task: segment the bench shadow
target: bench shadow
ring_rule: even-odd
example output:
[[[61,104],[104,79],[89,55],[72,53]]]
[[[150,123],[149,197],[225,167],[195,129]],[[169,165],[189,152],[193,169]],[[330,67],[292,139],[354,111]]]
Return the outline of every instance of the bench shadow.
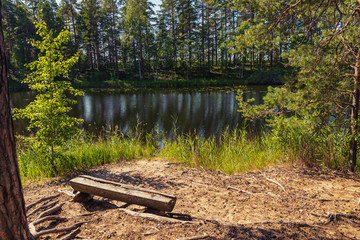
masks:
[[[85,209],[89,212],[94,212],[103,211],[111,209],[113,209],[122,208],[110,202],[112,200],[104,200],[92,199],[87,202],[85,202],[81,203]]]
[[[131,185],[138,187],[147,188],[151,188],[158,191],[173,187],[179,187],[186,185],[183,183],[179,183],[175,181],[167,179],[168,178],[157,176],[159,177],[145,177],[139,174],[134,171],[130,171],[124,172],[120,174],[116,174],[104,169],[97,170],[83,171],[77,175],[87,175],[115,182],[120,183]]]

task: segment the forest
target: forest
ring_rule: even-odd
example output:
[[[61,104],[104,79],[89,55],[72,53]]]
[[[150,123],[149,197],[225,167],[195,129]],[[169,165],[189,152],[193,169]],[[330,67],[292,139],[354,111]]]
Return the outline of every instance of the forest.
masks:
[[[255,119],[266,119],[268,129],[267,136],[260,136],[260,143],[271,142],[276,150],[282,152],[285,159],[294,158],[310,165],[314,164],[353,172],[357,169],[358,155],[359,83],[360,47],[360,1],[261,1],[163,0],[155,13],[153,3],[145,0],[131,0],[125,1],[105,0],[61,1],[38,1],[4,1],[3,13],[4,35],[9,75],[13,83],[21,83],[38,92],[37,101],[22,110],[14,109],[14,117],[30,119],[29,127],[42,142],[45,138],[45,149],[51,145],[52,158],[49,163],[53,169],[46,174],[56,174],[54,146],[63,146],[71,129],[84,120],[71,120],[67,116],[72,100],[67,99],[67,92],[79,97],[83,93],[74,88],[76,82],[136,81],[149,80],[149,86],[157,86],[158,82],[186,79],[196,82],[207,78],[236,79],[228,85],[259,83],[270,85],[262,104],[254,104],[255,99],[245,99],[246,88],[240,87],[237,91],[238,111],[250,122]],[[62,134],[52,134],[58,130],[51,126],[66,126],[55,121],[65,121],[69,126],[68,130],[59,130]],[[234,135],[235,143],[242,134],[236,129],[222,135]],[[231,172],[239,171],[233,166],[225,171]],[[250,142],[258,140],[248,136]],[[64,151],[59,150],[60,160]],[[282,86],[271,87],[276,83]],[[197,154],[197,148],[192,154]]]
[[[238,39],[249,27],[274,16],[259,15],[256,8],[263,7],[248,1],[230,1],[218,2],[194,0],[163,0],[157,11],[154,10],[154,4],[146,0],[131,0],[127,1],[109,0],[85,0],[81,1],[71,0],[63,0],[58,3],[54,0],[33,0],[29,1],[5,0],[3,8],[3,24],[9,62],[9,68],[11,79],[19,82],[28,72],[24,65],[33,61],[37,57],[37,52],[28,41],[37,37],[33,21],[40,17],[45,20],[48,27],[55,35],[66,26],[72,34],[70,43],[63,49],[69,55],[74,54],[79,48],[81,54],[78,64],[73,69],[71,80],[94,81],[133,79],[137,80],[146,79],[150,80],[163,79],[169,80],[173,79],[226,78],[237,79],[238,84],[247,82],[243,79],[249,77],[257,70],[257,74],[253,75],[248,81],[255,83],[279,84],[283,71],[281,54],[290,48],[290,44],[281,42],[277,33],[273,32],[273,40],[267,44],[243,43],[248,46],[239,46]]]
[[[64,0],[16,1],[5,0],[0,3],[0,239],[42,239],[44,235],[54,239],[138,239],[360,239],[359,158],[360,58],[360,0],[163,0],[157,11],[148,0]],[[90,86],[94,83],[121,83],[116,87],[124,89],[122,81],[146,82],[155,87],[160,82],[186,81],[204,83],[204,79],[209,80],[202,91],[182,90],[186,96],[173,92],[156,104],[154,91],[149,98],[143,91],[140,99],[132,92],[130,98],[107,96],[110,110],[123,105],[136,106],[135,101],[142,99],[151,109],[180,108],[192,110],[189,122],[193,120],[193,111],[205,113],[213,123],[232,109],[242,114],[243,124],[205,136],[196,131],[182,134],[174,123],[168,136],[155,127],[147,132],[141,130],[145,124],[139,119],[134,128],[125,133],[116,124],[94,134],[83,128],[84,118],[71,116],[72,107],[83,96],[89,104],[87,110],[101,106],[102,98],[92,101],[89,87],[80,91],[79,86]],[[205,103],[212,92],[209,82],[224,80],[223,95],[216,95],[212,106],[201,109],[200,99]],[[9,83],[15,88],[24,88],[31,91],[20,91],[20,98],[33,98],[24,108],[12,107]],[[29,134],[15,136],[13,119],[25,120]],[[267,88],[259,98],[252,97],[250,84],[265,84]],[[261,132],[250,131],[257,121],[263,123]],[[116,91],[111,87],[102,89],[108,95]],[[159,208],[163,199],[168,199],[171,204]],[[222,112],[220,105],[233,105]],[[122,115],[129,117],[127,111],[122,108]],[[157,119],[167,114],[155,113]]]
[[[357,168],[358,154],[360,82],[359,78],[360,52],[360,10],[359,1],[262,1],[227,1],[163,0],[156,13],[153,4],[145,0],[112,1],[108,0],[61,1],[58,6],[57,1],[5,1],[3,13],[4,33],[9,74],[13,81],[27,84],[30,89],[38,92],[37,100],[22,110],[14,109],[14,117],[30,119],[29,129],[36,131],[35,135],[45,143],[45,149],[51,145],[51,163],[56,174],[54,144],[62,146],[70,129],[81,123],[82,119],[72,120],[65,115],[70,109],[71,100],[67,98],[67,92],[79,97],[83,93],[73,88],[73,82],[119,80],[151,80],[150,85],[165,79],[172,81],[180,78],[191,79],[220,77],[224,79],[235,78],[238,84],[261,83],[273,84],[282,83],[280,87],[269,86],[262,104],[254,104],[255,99],[243,99],[247,88],[240,88],[237,93],[238,111],[249,121],[259,118],[265,118],[270,129],[268,138],[278,151],[289,154],[288,158],[294,158],[309,164],[315,164],[337,169],[347,169],[353,173]],[[63,134],[54,134],[57,130],[54,126],[66,126],[55,121],[65,121],[69,126],[68,130],[59,130]],[[238,128],[234,130],[223,135],[238,135]],[[261,135],[262,145],[268,139]],[[237,171],[232,168],[226,171]]]

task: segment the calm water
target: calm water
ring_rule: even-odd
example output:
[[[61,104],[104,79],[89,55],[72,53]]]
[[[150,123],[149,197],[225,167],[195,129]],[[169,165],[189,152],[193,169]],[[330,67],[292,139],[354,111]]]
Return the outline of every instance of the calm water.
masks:
[[[154,131],[171,135],[176,127],[177,133],[196,133],[202,136],[218,135],[223,130],[227,128],[232,129],[238,127],[242,128],[244,124],[242,117],[237,111],[236,90],[227,88],[205,91],[201,91],[191,90],[187,91],[161,90],[145,90],[133,92],[124,92],[113,90],[105,90],[86,93],[85,96],[78,98],[78,102],[73,108],[71,115],[85,120],[82,127],[88,131],[97,132],[103,129],[113,129],[116,125],[124,134],[140,125],[143,130],[149,132]],[[30,92],[13,92],[11,95],[12,106],[20,108],[24,107],[35,96]],[[244,95],[244,99],[255,98],[255,104],[259,104],[266,92],[266,87],[256,86],[258,87],[249,87],[249,91]],[[26,133],[26,121],[20,120],[16,120],[14,124],[17,133]],[[261,122],[253,122],[250,127],[255,128],[259,128]]]

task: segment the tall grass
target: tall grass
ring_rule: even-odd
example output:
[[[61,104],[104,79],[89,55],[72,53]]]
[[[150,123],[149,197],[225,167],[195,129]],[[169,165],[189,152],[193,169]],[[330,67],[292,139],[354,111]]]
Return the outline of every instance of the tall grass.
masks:
[[[63,175],[70,172],[94,166],[121,161],[127,161],[139,158],[148,157],[154,153],[155,149],[153,144],[146,141],[152,137],[148,137],[142,140],[139,135],[135,135],[127,136],[115,133],[111,133],[105,137],[97,138],[84,136],[84,135],[66,142],[57,152],[55,156],[55,166],[51,165],[50,157],[48,153],[38,150],[36,147],[28,146],[18,149],[19,163],[20,171],[22,179],[26,180],[27,179],[35,180],[59,175]]]
[[[224,131],[218,139],[211,137],[207,139],[202,139],[197,136],[193,137],[189,135],[177,135],[174,140],[165,142],[164,146],[160,152],[159,156],[171,159],[182,163],[189,166],[222,171],[226,173],[234,173],[263,168],[267,166],[279,163],[285,161],[286,156],[280,154],[279,149],[274,146],[267,134],[265,134],[261,137],[257,136],[252,136],[245,130],[236,130],[232,131]]]
[[[309,166],[319,166],[332,169],[347,170],[348,166],[348,159],[349,143],[348,139],[349,135],[345,129],[339,128],[325,127],[314,130],[315,129],[306,129],[300,126],[291,126],[293,127],[279,125],[274,127],[269,135],[270,137],[270,141],[276,145],[280,152],[287,155],[289,161],[296,161]],[[359,166],[360,162],[358,156],[358,162],[357,166]]]
[[[23,180],[47,178],[94,166],[121,161],[125,161],[152,156],[164,158],[168,160],[178,162],[191,167],[199,167],[212,170],[219,170],[229,174],[264,168],[270,165],[277,165],[289,161],[294,161],[308,165],[344,170],[347,168],[347,133],[341,130],[325,129],[316,133],[299,128],[277,128],[263,132],[259,135],[254,135],[243,129],[231,131],[227,130],[217,137],[203,138],[189,134],[180,134],[174,133],[172,139],[164,139],[164,135],[156,134],[141,134],[141,128],[137,128],[127,136],[115,132],[97,137],[83,135],[65,143],[56,155],[55,166],[51,163],[49,153],[39,151],[34,147],[24,145],[18,149],[20,171]],[[161,148],[158,146],[161,141]]]

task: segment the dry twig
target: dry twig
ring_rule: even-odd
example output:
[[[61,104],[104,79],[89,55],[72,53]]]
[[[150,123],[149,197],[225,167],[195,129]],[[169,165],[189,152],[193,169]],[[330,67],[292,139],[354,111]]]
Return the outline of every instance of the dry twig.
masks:
[[[211,237],[213,237],[207,234],[204,235],[201,235],[189,237],[181,238],[175,240],[192,240],[205,239]]]
[[[267,181],[277,184],[283,191],[287,192],[283,186],[277,181],[269,178],[266,178]]]

